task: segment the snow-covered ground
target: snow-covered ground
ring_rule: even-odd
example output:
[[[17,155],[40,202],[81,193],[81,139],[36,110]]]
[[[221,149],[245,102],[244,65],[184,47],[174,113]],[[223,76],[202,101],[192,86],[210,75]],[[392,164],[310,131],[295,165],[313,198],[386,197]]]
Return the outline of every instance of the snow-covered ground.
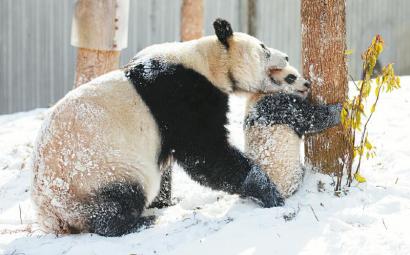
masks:
[[[221,192],[212,191],[191,181],[177,165],[174,172],[174,193],[176,205],[165,209],[149,211],[158,216],[157,224],[139,232],[116,238],[107,238],[89,234],[58,236],[43,233],[36,224],[35,212],[30,197],[30,184],[31,178],[30,161],[34,138],[48,110],[39,109],[24,113],[0,116],[0,254],[189,254],[375,254],[410,254],[410,136],[408,132],[410,125],[410,77],[402,77],[402,89],[387,95],[383,95],[370,128],[370,136],[377,149],[377,158],[364,163],[362,173],[367,179],[366,183],[353,185],[345,196],[339,197],[333,195],[332,177],[308,171],[301,189],[295,195],[288,199],[284,207],[267,209],[261,208],[251,201]],[[231,116],[232,141],[239,146],[243,146],[241,128],[243,100],[235,98],[231,101],[236,110]],[[324,182],[324,188],[318,191],[318,182]]]

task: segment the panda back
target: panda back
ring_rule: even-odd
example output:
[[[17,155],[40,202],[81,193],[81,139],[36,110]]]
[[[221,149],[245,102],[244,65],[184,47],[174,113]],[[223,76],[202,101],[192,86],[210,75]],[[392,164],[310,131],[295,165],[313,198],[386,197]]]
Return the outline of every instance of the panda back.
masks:
[[[40,200],[52,201],[56,207],[64,208],[70,197],[73,203],[78,199],[86,197],[105,185],[114,181],[138,182],[145,187],[153,187],[145,190],[148,196],[153,199],[158,190],[160,175],[157,166],[157,160],[159,152],[160,140],[158,129],[148,109],[133,87],[125,77],[122,71],[114,71],[76,89],[69,93],[52,108],[49,116],[45,121],[36,143],[36,153],[34,159],[34,184],[35,194],[40,194]]]

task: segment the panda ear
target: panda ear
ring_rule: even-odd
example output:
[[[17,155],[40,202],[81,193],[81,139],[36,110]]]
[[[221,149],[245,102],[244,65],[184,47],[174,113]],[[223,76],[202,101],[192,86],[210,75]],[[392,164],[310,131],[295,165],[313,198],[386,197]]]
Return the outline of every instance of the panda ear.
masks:
[[[213,25],[215,32],[216,35],[220,42],[227,48],[229,48],[228,39],[233,36],[233,31],[231,26],[229,22],[225,20],[219,18],[214,21]]]

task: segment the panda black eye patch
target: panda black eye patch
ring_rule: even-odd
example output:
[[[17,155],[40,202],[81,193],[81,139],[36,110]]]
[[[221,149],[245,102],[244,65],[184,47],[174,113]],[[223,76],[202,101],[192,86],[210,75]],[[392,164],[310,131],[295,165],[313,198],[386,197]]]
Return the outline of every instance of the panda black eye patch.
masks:
[[[289,76],[288,74],[284,80],[289,84],[293,84],[297,78],[295,75],[291,74],[289,74]]]

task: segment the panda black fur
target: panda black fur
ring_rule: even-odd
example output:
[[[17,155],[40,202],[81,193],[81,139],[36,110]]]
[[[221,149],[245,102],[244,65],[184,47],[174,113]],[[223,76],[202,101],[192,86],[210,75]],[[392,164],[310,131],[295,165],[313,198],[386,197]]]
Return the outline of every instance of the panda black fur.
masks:
[[[248,156],[260,165],[276,185],[281,194],[286,198],[293,194],[298,188],[303,178],[304,172],[304,168],[302,164],[300,150],[303,142],[302,135],[309,133],[316,133],[340,123],[341,105],[314,105],[309,103],[306,97],[310,83],[301,77],[299,73],[293,67],[289,66],[277,72],[274,78],[279,83],[290,88],[294,86],[294,94],[289,94],[279,93],[268,95],[253,95],[249,101],[244,127],[245,135],[245,150]]]
[[[256,38],[240,33],[233,33],[229,23],[223,20],[216,20],[214,24],[216,35],[187,42],[154,45],[143,50],[123,69],[102,76],[72,91],[54,106],[39,135],[36,145],[34,160],[33,200],[38,207],[40,224],[47,230],[58,233],[92,232],[107,236],[118,236],[129,232],[141,221],[140,214],[160,193],[159,204],[167,203],[169,196],[167,181],[161,181],[161,166],[171,159],[175,159],[193,179],[208,187],[259,199],[265,207],[283,205],[283,200],[275,186],[258,166],[227,142],[227,129],[228,95],[235,92],[250,92],[257,93],[281,90],[280,86],[272,82],[271,72],[286,66],[288,57],[280,51],[267,48]]]

